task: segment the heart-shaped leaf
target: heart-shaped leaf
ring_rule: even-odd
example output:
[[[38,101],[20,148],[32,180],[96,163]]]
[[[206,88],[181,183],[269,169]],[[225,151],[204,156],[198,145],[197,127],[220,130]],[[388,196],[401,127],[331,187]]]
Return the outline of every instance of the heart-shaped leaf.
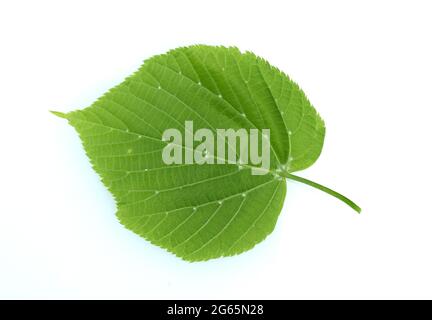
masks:
[[[146,60],[139,70],[85,109],[66,113],[53,112],[67,119],[80,135],[86,152],[95,170],[116,199],[118,209],[117,216],[123,225],[146,239],[186,260],[194,261],[234,255],[250,249],[265,238],[274,228],[283,204],[286,190],[285,178],[296,180],[316,187],[337,197],[359,211],[358,207],[345,197],[327,188],[291,174],[313,164],[320,155],[325,133],[324,123],[299,87],[283,73],[251,52],[242,53],[236,48],[215,47],[200,45],[175,49],[165,54]],[[270,131],[269,167],[265,173],[255,174],[256,165],[243,162],[210,163],[209,157],[216,160],[215,152],[206,155],[203,163],[177,162],[168,166],[162,156],[165,148],[172,142],[162,138],[168,128],[185,134],[180,144],[181,160],[187,157],[186,153],[197,147],[198,142],[187,145],[186,135],[204,127],[218,137],[218,129],[248,130],[262,133],[266,130]],[[222,146],[229,148],[234,146],[228,142]],[[239,155],[239,148],[235,146],[235,155]]]

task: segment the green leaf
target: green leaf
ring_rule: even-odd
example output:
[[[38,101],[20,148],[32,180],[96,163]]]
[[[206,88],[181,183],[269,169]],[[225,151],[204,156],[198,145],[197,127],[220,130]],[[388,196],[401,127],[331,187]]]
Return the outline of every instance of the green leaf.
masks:
[[[215,47],[201,45],[176,49],[146,60],[139,70],[85,109],[66,113],[53,113],[68,120],[80,135],[85,150],[95,170],[116,199],[118,218],[123,225],[146,239],[188,261],[196,261],[238,254],[250,249],[273,231],[284,201],[287,178],[311,185],[341,199],[356,210],[361,211],[353,202],[332,190],[300,177],[294,176],[292,172],[307,168],[317,160],[322,149],[325,132],[324,123],[299,87],[286,75],[262,59],[249,52],[242,53],[236,48]],[[195,128],[210,128],[216,135],[216,129],[270,129],[270,173],[262,175],[252,175],[250,164],[184,164],[166,165],[162,160],[162,151],[168,142],[161,140],[163,132],[170,127],[185,132],[185,121],[193,121]]]

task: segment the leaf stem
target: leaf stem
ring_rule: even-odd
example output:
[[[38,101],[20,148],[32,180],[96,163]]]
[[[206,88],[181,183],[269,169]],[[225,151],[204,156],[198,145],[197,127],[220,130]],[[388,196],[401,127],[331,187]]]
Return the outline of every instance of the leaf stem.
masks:
[[[285,172],[281,172],[280,175],[292,180],[303,183],[307,185],[311,186],[335,197],[343,202],[359,213],[361,212],[361,208],[355,203],[351,200],[337,192],[333,190],[315,182],[309,180],[292,174]]]

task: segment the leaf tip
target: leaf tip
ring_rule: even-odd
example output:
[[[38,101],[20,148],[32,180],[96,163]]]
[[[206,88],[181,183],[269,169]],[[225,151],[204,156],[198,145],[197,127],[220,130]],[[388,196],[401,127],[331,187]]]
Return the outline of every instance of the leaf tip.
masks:
[[[51,113],[61,118],[67,119],[68,118],[66,113],[61,112],[57,111],[50,110]]]

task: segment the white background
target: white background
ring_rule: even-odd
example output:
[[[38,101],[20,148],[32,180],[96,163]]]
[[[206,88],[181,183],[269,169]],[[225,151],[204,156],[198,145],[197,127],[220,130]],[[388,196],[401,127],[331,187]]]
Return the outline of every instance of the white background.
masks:
[[[0,5],[0,169],[0,298],[138,298],[142,299],[247,298],[432,298],[431,124],[432,120],[432,6],[430,1],[171,1],[123,1],[2,1]],[[54,117],[48,110],[68,111],[85,107],[136,69],[144,59],[176,47],[197,43],[234,45],[262,56],[289,74],[304,90],[326,122],[327,132],[323,153],[313,167],[298,174],[334,188],[362,205],[363,211],[360,216],[338,200],[307,186],[289,181],[285,204],[274,232],[254,249],[239,256],[192,264],[180,260],[123,228],[116,219],[114,201],[91,168],[75,132],[64,120]]]

